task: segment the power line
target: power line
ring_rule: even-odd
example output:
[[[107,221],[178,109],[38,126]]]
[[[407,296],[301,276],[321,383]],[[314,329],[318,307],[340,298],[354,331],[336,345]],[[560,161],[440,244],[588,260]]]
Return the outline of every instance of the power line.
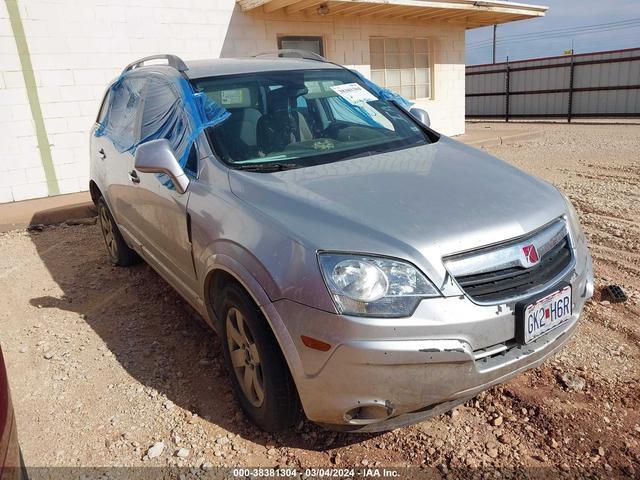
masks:
[[[640,27],[640,22],[634,24],[624,25],[603,29],[596,29],[555,34],[551,35],[547,34],[540,34],[522,38],[509,38],[499,39],[495,42],[498,44],[502,44],[511,42],[524,43],[541,40],[577,36],[582,35],[602,33],[612,31]],[[492,46],[492,41],[488,43],[478,44],[470,44],[465,48],[470,49],[484,48]]]
[[[543,35],[543,34],[522,38],[518,38],[514,39],[510,38],[502,39],[498,39],[497,43],[517,42],[550,38],[554,38],[569,37],[575,35],[583,35],[614,31],[615,30],[623,30],[629,28],[636,28],[640,26],[640,22],[632,25],[622,25],[618,27],[614,27],[591,30],[587,30],[576,32],[561,33],[550,35]],[[471,47],[483,47],[481,46],[491,45],[493,42],[480,45],[471,45]]]
[[[510,39],[530,36],[535,35],[540,35],[564,33],[569,33],[573,31],[577,31],[604,28],[626,24],[635,23],[640,21],[640,18],[634,18],[634,19],[612,22],[572,27],[567,27],[559,29],[531,32],[520,34],[505,35],[500,38],[505,39]],[[483,43],[491,43],[493,39],[485,39],[470,43],[473,45]]]
[[[590,34],[596,34],[606,32],[639,27],[640,26],[640,22],[636,24],[604,29],[593,30],[550,35],[540,35],[517,39],[498,39],[496,43],[524,42],[543,39],[558,38]],[[490,45],[493,43],[488,43],[480,45],[473,45],[469,48],[476,48]]]
[[[498,40],[496,44],[521,43],[527,43],[544,40],[559,38],[573,37],[583,35],[592,35],[612,31],[630,28],[636,28],[640,27],[640,24],[637,25],[601,30],[585,32],[578,32],[569,34],[555,35],[549,35],[516,40],[508,40],[502,41]],[[486,48],[491,46],[491,44],[486,44],[482,45],[478,45],[470,47],[466,48],[470,50],[481,48]]]
[[[523,34],[508,35],[501,37],[497,42],[502,42],[510,40],[531,38],[529,37],[569,35],[576,34],[580,32],[585,32],[589,33],[597,31],[607,31],[611,28],[616,27],[632,27],[640,23],[640,18],[634,18],[634,19],[612,22],[596,24],[542,31],[525,33]],[[478,46],[493,43],[493,39],[485,39],[468,44],[468,47]]]

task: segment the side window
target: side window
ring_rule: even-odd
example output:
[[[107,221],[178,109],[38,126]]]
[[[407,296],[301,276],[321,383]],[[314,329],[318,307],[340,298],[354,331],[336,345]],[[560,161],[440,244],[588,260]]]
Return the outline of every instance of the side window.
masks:
[[[171,127],[172,113],[177,107],[178,99],[171,86],[168,82],[162,79],[155,78],[151,78],[148,83],[144,103],[144,107],[142,116],[140,137],[142,142],[159,138],[165,138],[169,128]]]
[[[151,77],[148,82],[144,103],[140,131],[141,142],[162,138],[168,139],[178,159],[185,167],[191,152],[187,154],[186,150],[189,144],[190,123],[184,109],[184,104],[169,81],[163,78]],[[197,156],[194,151],[196,158],[197,166]]]
[[[124,79],[115,89],[110,90],[108,105],[109,106],[102,121],[104,126],[104,133],[114,144],[119,152],[124,152],[132,148],[138,141],[138,126],[139,112],[142,101],[142,96],[146,81],[144,78],[136,77]]]

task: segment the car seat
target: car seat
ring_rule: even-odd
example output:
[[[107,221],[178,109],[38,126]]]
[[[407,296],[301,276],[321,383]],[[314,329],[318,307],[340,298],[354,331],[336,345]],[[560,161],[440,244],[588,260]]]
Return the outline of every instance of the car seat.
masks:
[[[306,87],[297,88],[282,87],[267,93],[267,113],[260,118],[257,123],[256,134],[258,149],[264,154],[283,151],[289,144],[311,139],[312,133],[306,121],[297,108],[296,101],[299,96],[304,95],[309,91]]]
[[[226,121],[219,125],[218,130],[220,135],[235,139],[235,142],[227,142],[227,153],[234,161],[241,161],[246,159],[255,157],[258,151],[256,133],[256,126],[261,115],[260,111],[255,108],[237,108],[235,109],[229,109],[231,115]]]

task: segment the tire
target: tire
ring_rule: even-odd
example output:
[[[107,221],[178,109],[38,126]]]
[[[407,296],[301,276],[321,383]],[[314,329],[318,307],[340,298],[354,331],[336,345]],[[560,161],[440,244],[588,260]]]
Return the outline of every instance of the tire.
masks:
[[[117,266],[129,266],[139,262],[140,258],[135,251],[130,248],[125,242],[107,205],[103,197],[98,200],[99,221],[108,255],[112,263]]]
[[[236,284],[229,284],[222,290],[222,300],[219,310],[221,340],[225,361],[236,397],[244,411],[251,421],[263,430],[269,432],[276,432],[288,429],[301,418],[301,408],[297,392],[287,364],[276,340],[268,324],[259,310],[244,290]]]

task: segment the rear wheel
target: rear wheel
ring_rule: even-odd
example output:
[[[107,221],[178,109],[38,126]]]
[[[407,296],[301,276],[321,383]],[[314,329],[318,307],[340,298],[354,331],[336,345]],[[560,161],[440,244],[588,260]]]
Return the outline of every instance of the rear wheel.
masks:
[[[104,199],[101,197],[98,202],[99,220],[101,229],[109,257],[113,264],[119,266],[128,266],[139,262],[139,257],[134,250],[129,247],[124,240],[112,216]]]
[[[280,431],[290,427],[300,418],[301,412],[298,396],[286,362],[271,330],[261,313],[243,289],[232,283],[223,290],[223,299],[220,310],[222,342],[225,359],[235,393],[243,409],[249,418],[263,430],[271,432]]]

